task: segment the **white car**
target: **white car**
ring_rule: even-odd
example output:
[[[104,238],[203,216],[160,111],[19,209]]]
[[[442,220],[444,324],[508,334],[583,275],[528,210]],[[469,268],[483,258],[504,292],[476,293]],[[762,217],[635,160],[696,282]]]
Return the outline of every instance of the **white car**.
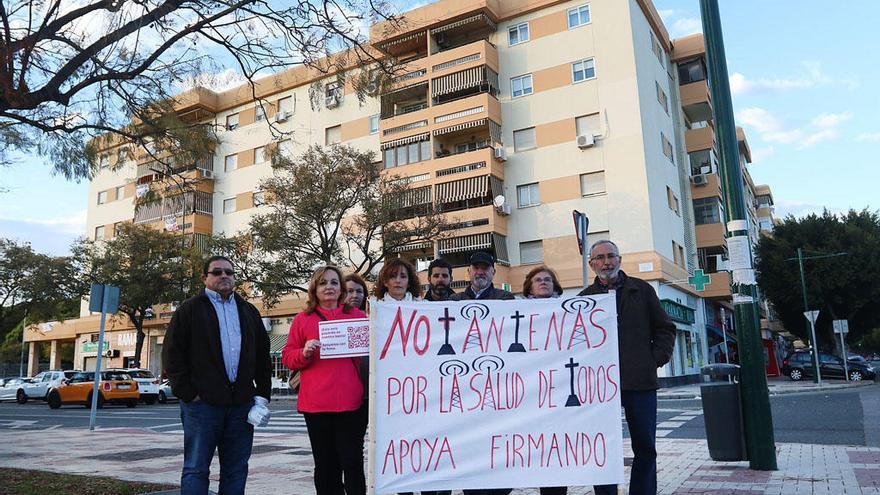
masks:
[[[18,403],[22,404],[26,403],[28,399],[34,399],[45,400],[50,390],[61,385],[62,381],[73,376],[77,372],[73,371],[52,370],[38,373],[32,380],[32,382],[24,386],[22,394],[17,394],[16,398]]]
[[[5,400],[19,400],[19,396],[23,396],[26,402],[26,396],[23,388],[30,383],[32,379],[30,378],[8,378],[3,381],[4,382],[2,386],[0,386],[0,401]]]
[[[161,381],[148,369],[136,368],[128,368],[117,370],[129,374],[138,384],[138,388],[140,392],[140,400],[146,404],[151,405],[155,403],[159,397],[160,385]]]
[[[160,384],[158,402],[164,404],[171,400],[178,400],[171,390],[170,382],[167,379]]]

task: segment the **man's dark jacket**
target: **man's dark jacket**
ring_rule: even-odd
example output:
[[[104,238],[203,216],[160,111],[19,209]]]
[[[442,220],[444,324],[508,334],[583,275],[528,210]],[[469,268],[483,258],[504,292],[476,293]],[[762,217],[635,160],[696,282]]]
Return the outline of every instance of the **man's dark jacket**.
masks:
[[[627,276],[624,272],[620,270],[620,276],[624,277],[623,286],[617,290],[618,326],[618,338],[621,385],[621,390],[655,390],[659,388],[656,369],[670,361],[673,350],[676,327],[663,308],[653,287],[643,280]],[[582,296],[606,293],[597,277],[592,284],[578,294]]]
[[[473,300],[477,299],[482,300],[511,300],[516,298],[511,292],[501,289],[495,288],[493,284],[490,284],[488,288],[483,291],[478,298],[471,285],[469,285],[465,291],[451,295],[449,300],[454,301]]]
[[[222,353],[219,322],[216,311],[204,289],[200,294],[183,302],[175,312],[165,336],[163,347],[163,366],[169,378],[174,395],[184,402],[192,401],[197,396],[211,405],[236,405],[248,402],[257,394],[269,400],[271,393],[271,374],[272,368],[269,350],[269,339],[258,310],[251,304],[234,293],[241,329],[241,349],[236,381],[230,384],[225,367]]]
[[[435,302],[442,301],[446,301],[450,299],[456,293],[450,288],[445,286],[442,297],[437,297],[435,298],[433,293],[431,289],[429,288],[425,295],[424,300],[429,301]]]

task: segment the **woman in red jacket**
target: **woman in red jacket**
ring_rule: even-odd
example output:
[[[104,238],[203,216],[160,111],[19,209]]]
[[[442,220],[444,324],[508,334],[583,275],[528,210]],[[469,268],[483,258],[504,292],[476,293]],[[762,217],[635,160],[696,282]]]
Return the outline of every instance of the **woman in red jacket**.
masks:
[[[292,370],[300,370],[301,381],[297,404],[306,421],[315,465],[314,480],[317,495],[335,495],[344,492],[348,495],[365,495],[366,487],[363,465],[363,448],[364,440],[361,417],[358,412],[364,396],[359,371],[359,358],[321,359],[318,322],[365,317],[364,313],[343,303],[346,295],[342,282],[343,277],[338,267],[326,266],[316,270],[309,282],[307,308],[294,318],[282,356],[283,363]]]

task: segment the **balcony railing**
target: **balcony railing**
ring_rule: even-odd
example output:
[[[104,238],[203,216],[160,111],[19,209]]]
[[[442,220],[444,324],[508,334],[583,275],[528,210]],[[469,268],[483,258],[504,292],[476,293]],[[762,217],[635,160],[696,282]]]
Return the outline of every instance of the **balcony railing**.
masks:
[[[158,200],[141,205],[136,208],[134,223],[139,224],[156,221],[163,218],[181,216],[186,214],[195,213],[212,216],[213,202],[211,193],[199,191],[195,191],[180,195],[165,197]]]

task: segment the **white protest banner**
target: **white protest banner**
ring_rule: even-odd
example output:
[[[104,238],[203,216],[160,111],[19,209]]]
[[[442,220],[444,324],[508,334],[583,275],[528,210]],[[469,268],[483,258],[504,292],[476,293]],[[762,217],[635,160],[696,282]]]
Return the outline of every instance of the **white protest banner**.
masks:
[[[616,307],[613,294],[598,296],[535,300],[438,302],[384,301],[371,305],[371,439],[370,462],[373,485],[377,494],[431,490],[507,488],[623,483],[624,479]]]
[[[319,338],[321,345],[321,357],[327,359],[369,355],[369,320],[365,318],[324,321],[319,322]]]

